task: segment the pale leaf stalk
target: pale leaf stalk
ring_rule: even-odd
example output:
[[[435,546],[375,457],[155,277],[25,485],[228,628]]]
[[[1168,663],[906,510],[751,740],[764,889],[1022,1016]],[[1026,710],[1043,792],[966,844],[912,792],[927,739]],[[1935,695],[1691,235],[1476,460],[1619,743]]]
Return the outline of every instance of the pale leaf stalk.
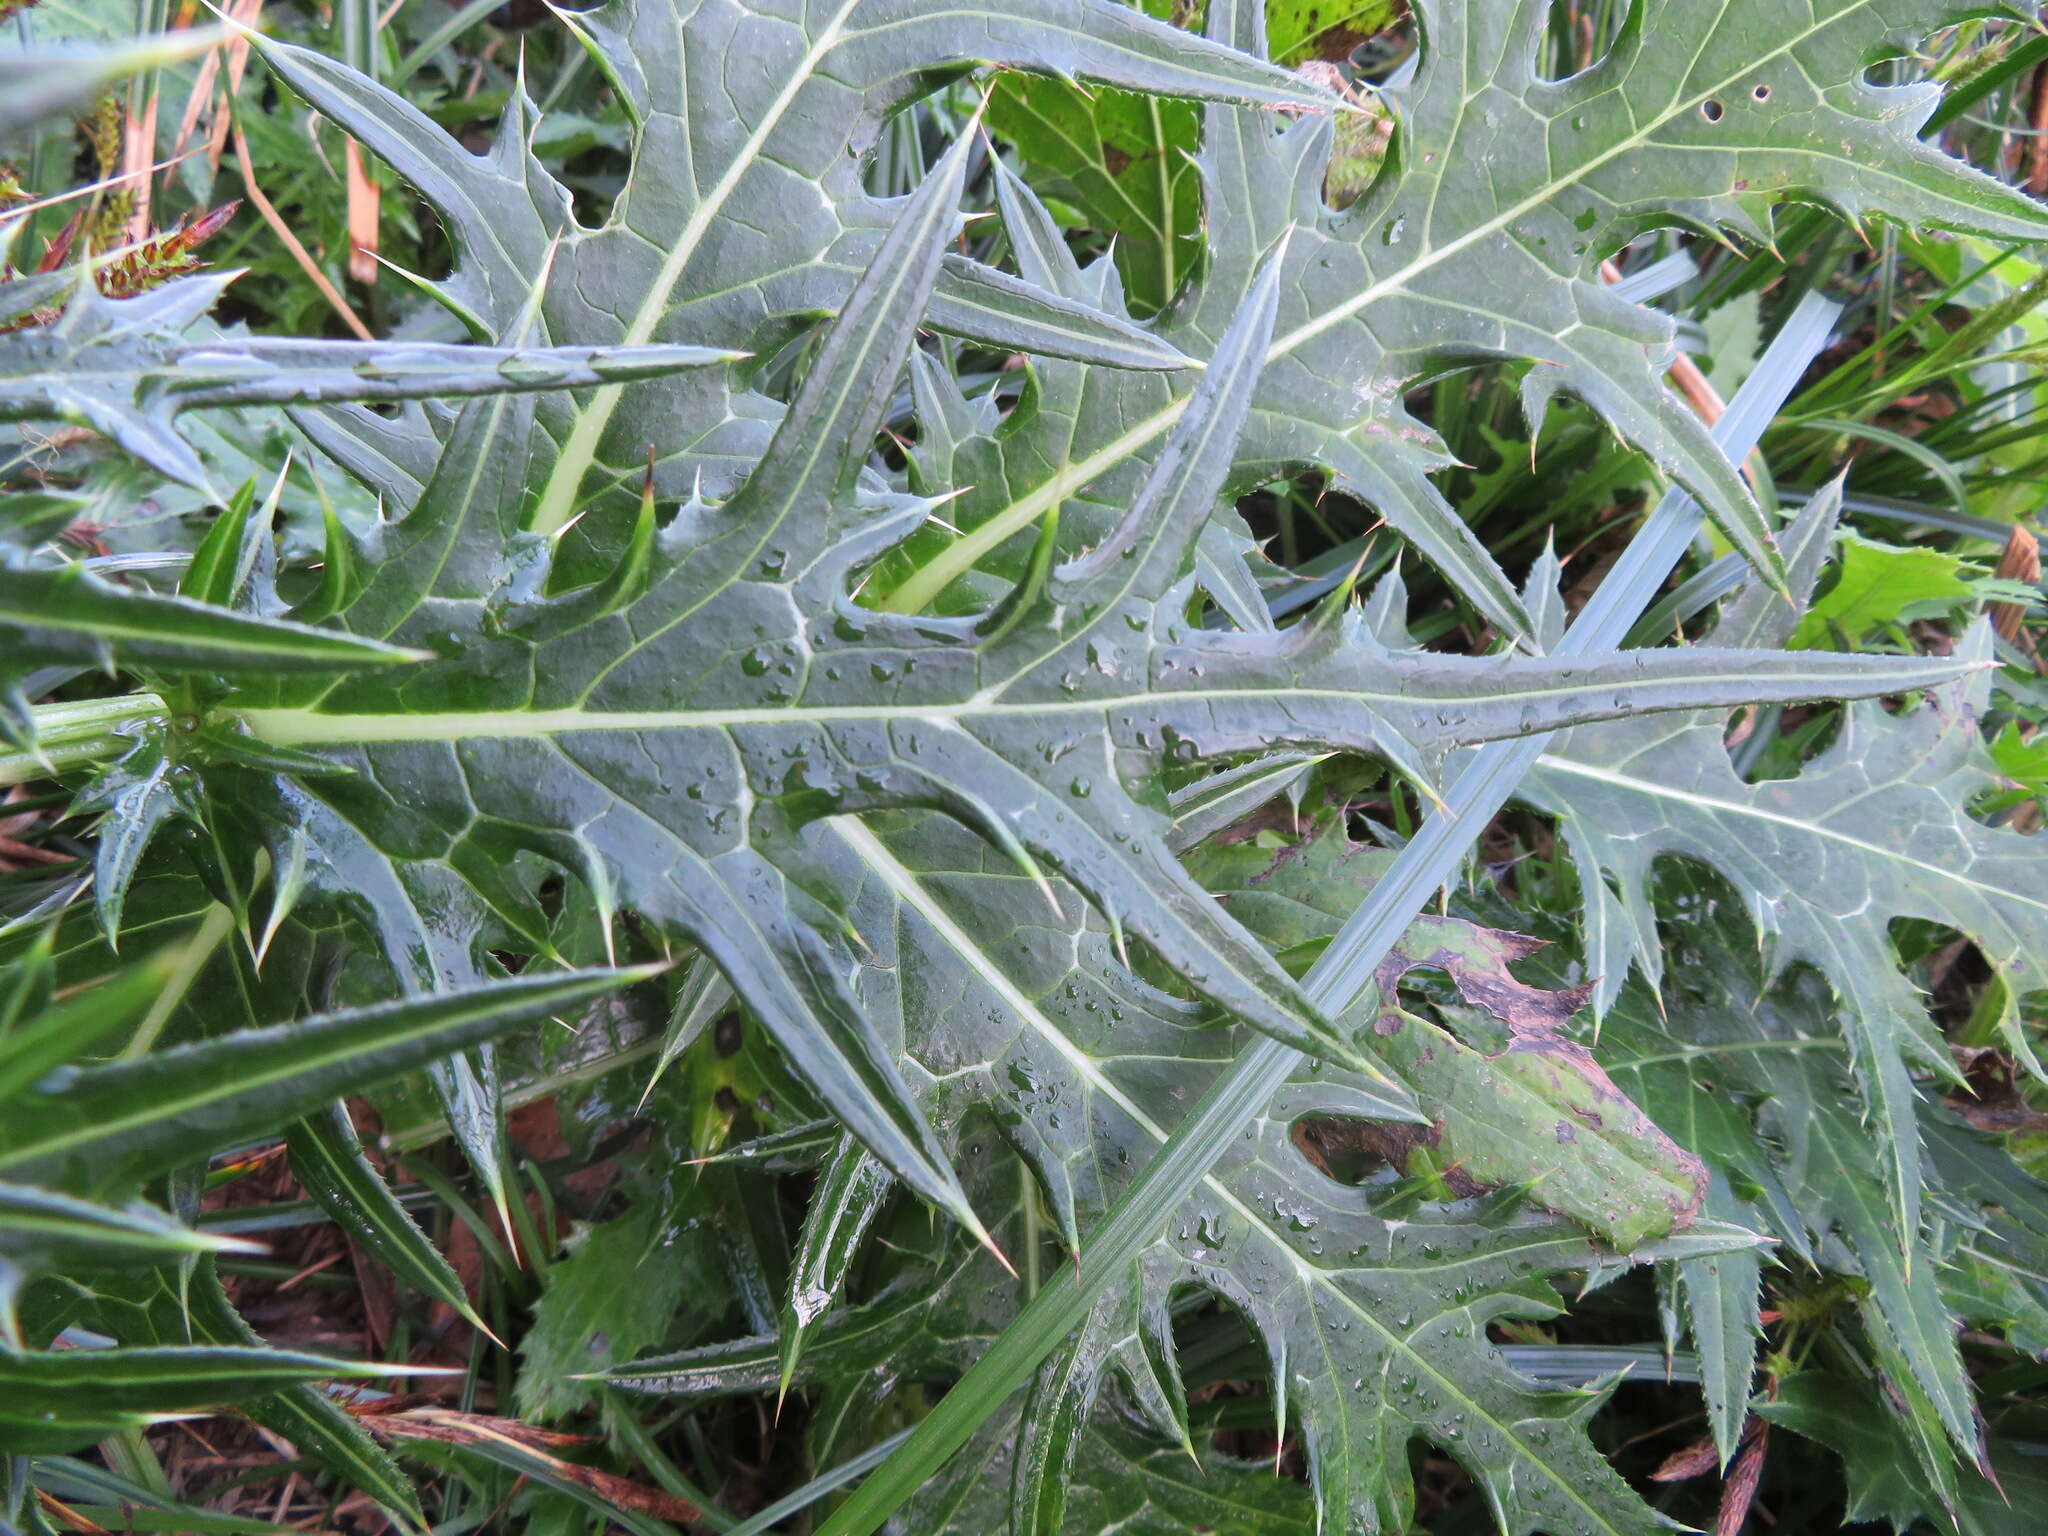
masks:
[[[133,746],[133,737],[122,728],[168,720],[168,704],[153,692],[140,692],[109,698],[37,705],[28,712],[34,729],[31,749],[0,752],[0,787],[40,780],[116,758]]]

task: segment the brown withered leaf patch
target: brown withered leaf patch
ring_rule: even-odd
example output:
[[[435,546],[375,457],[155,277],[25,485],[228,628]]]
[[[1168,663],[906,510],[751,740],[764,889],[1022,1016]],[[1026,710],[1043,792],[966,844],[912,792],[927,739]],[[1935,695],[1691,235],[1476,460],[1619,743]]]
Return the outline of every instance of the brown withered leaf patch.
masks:
[[[1520,981],[1511,967],[1545,947],[1541,940],[1446,916],[1419,917],[1376,972],[1376,988],[1343,1021],[1410,1085],[1431,1121],[1430,1137],[1321,1147],[1330,1162],[1387,1162],[1409,1173],[1419,1143],[1431,1146],[1430,1171],[1458,1170],[1452,1191],[1522,1185],[1536,1203],[1583,1221],[1620,1252],[1688,1226],[1698,1217],[1709,1179],[1701,1161],[1669,1139],[1620,1089],[1569,1028],[1591,995],[1588,985],[1548,989]],[[1207,844],[1189,864],[1236,919],[1266,942],[1283,964],[1298,975],[1324,947],[1395,855],[1387,850],[1350,841],[1340,814],[1313,818],[1305,837],[1276,850],[1257,839]],[[1403,1005],[1402,981],[1419,971],[1441,972],[1455,991],[1439,1022],[1423,1004]]]
[[[1544,940],[1448,918],[1428,917],[1418,920],[1374,974],[1383,1006],[1374,1028],[1397,1058],[1418,1049],[1425,1054],[1414,1063],[1441,1067],[1432,1048],[1392,1039],[1416,1022],[1397,1005],[1400,980],[1415,970],[1434,970],[1447,976],[1463,1002],[1505,1025],[1510,1037],[1505,1049],[1485,1058],[1558,1112],[1547,1133],[1561,1146],[1581,1146],[1594,1137],[1610,1148],[1639,1147],[1669,1215],[1669,1229],[1683,1229],[1697,1218],[1709,1185],[1709,1172],[1698,1158],[1675,1143],[1613,1082],[1590,1049],[1564,1031],[1591,994],[1590,984],[1550,990],[1526,984],[1513,975],[1510,966],[1546,947]],[[1618,1203],[1597,1190],[1604,1179],[1592,1184],[1602,1223],[1621,1234],[1649,1235]],[[1500,1173],[1470,1144],[1461,1148],[1477,1174]],[[1447,1090],[1444,1095],[1453,1117],[1467,1101]],[[1544,1201],[1586,1219],[1587,1207],[1561,1205],[1553,1196]]]

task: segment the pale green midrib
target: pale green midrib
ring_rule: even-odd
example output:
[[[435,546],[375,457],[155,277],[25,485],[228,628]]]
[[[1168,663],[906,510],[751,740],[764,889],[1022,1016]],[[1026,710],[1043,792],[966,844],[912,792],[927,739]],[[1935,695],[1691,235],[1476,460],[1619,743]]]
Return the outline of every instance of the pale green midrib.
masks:
[[[111,698],[37,704],[29,711],[39,733],[46,737],[55,729],[75,727],[81,723],[91,726],[109,725],[140,717],[164,713],[167,707],[160,696],[145,691]]]
[[[1399,691],[1287,686],[1150,690],[1091,698],[1008,703],[996,701],[904,702],[867,705],[738,707],[695,710],[588,710],[581,708],[468,712],[330,714],[308,709],[247,709],[234,711],[259,738],[281,746],[532,738],[589,732],[721,729],[745,726],[874,721],[952,725],[977,719],[1088,715],[1160,705],[1274,699],[1329,700],[1356,706],[1408,709],[1510,708],[1523,703],[1595,693],[1610,697],[1695,683],[1721,673],[1679,678],[1638,677],[1607,681],[1594,679],[1507,691],[1460,694],[1403,694]],[[1845,678],[1831,673],[1813,677],[1814,697],[1838,697]],[[1802,681],[1797,673],[1772,675],[1778,686]]]
[[[276,1085],[364,1054],[367,1048],[380,1051],[409,1044],[417,1039],[458,1029],[478,1017],[503,1011],[509,1004],[505,998],[483,1000],[475,1008],[440,1017],[404,1033],[381,1037],[370,1048],[343,1038],[319,1055],[282,1064],[254,1076],[224,1078],[205,1091],[185,1096],[172,1105],[147,1105],[123,1117],[99,1121],[51,1138],[0,1152],[0,1169],[68,1151],[80,1143],[102,1139],[168,1117]]]
[[[1907,866],[1943,882],[1967,887],[2000,901],[2018,902],[2048,914],[2048,902],[2027,896],[2008,887],[1992,885],[1877,844],[1870,843],[1828,826],[1733,800],[1683,790],[1546,753],[1537,760],[1542,768],[1596,781],[1652,799],[1668,800],[1698,809],[1782,826],[1896,864]]]
[[[368,1362],[353,1362],[290,1351],[274,1353],[268,1350],[252,1358],[253,1352],[230,1345],[143,1345],[141,1349],[178,1351],[162,1362],[163,1370],[134,1369],[120,1370],[118,1366],[138,1363],[98,1349],[79,1359],[73,1369],[96,1388],[138,1388],[189,1381],[196,1387],[214,1380],[244,1380],[253,1377],[267,1382],[303,1379],[312,1363],[325,1368],[318,1375],[372,1375],[381,1373]],[[218,1366],[202,1374],[192,1368],[210,1356],[219,1358]],[[34,1385],[45,1387],[65,1387],[64,1373]],[[67,1350],[56,1357],[64,1365],[73,1365]]]
[[[1097,1068],[1092,1058],[1077,1049],[976,945],[907,867],[901,864],[873,832],[855,818],[832,818],[828,824],[880,877],[888,887],[936,929],[952,949],[1002,996],[1024,1021],[1073,1067],[1083,1081],[1112,1101],[1162,1147],[1168,1134]],[[1323,1270],[1307,1261],[1211,1171],[1201,1182],[1282,1255],[1304,1288],[1312,1288],[1355,1317],[1382,1340],[1389,1354],[1403,1356],[1419,1371],[1433,1377],[1446,1393],[1467,1404],[1475,1417],[1492,1424],[1533,1465],[1602,1528],[1614,1528],[1579,1491],[1520,1438],[1520,1421],[1508,1422],[1492,1414],[1423,1352],[1343,1291]],[[1431,1266],[1402,1266],[1401,1274],[1423,1273]],[[1455,1259],[1440,1267],[1448,1269],[1464,1261]],[[1550,1246],[1553,1237],[1531,1247]]]
[[[1068,498],[1069,490],[1078,490],[1172,426],[1185,411],[1189,397],[1184,394],[1083,460],[1065,466],[1053,480],[1003,508],[910,575],[888,598],[884,607],[895,612],[919,612],[987,552]],[[1462,235],[1417,257],[1414,261],[1271,342],[1265,360],[1268,365],[1349,318],[1375,300],[1404,287],[1416,277],[1554,199],[1561,189],[1578,183],[1609,162],[1649,141],[1650,136],[1686,111],[1727,90],[1740,76],[1748,76],[1818,33],[1843,21],[1841,14],[1808,28],[1727,78],[1672,106],[1606,151],[1574,166],[1570,176],[1557,180]]]
[[[846,21],[862,0],[846,0],[790,74],[784,86],[710,192],[700,200],[655,277],[619,344],[629,346],[646,345],[670,307],[671,295],[702,240],[822,60],[840,41]],[[551,536],[567,522],[586,471],[595,460],[598,444],[623,392],[623,384],[609,384],[599,387],[578,415],[560,452],[529,523],[530,531]]]

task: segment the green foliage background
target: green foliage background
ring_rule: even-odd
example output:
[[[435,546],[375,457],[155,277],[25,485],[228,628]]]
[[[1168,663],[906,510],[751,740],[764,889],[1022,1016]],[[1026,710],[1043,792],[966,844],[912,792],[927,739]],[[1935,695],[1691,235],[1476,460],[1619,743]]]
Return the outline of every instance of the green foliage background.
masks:
[[[2038,559],[2047,38],[2028,17],[1934,0],[1660,5],[1651,0],[938,4],[240,5],[215,20],[157,0],[0,6],[0,786],[0,1529],[1190,1533],[1923,1529],[2030,1532],[2039,1519],[2048,1298],[2040,960],[2048,930]]]

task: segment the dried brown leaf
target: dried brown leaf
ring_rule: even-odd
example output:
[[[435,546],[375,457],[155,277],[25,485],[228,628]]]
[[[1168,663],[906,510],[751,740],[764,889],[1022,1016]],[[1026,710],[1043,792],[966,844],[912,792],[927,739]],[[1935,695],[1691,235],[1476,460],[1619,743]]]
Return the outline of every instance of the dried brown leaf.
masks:
[[[1650,1476],[1652,1481],[1668,1483],[1693,1479],[1714,1472],[1719,1466],[1718,1452],[1712,1437],[1704,1437],[1669,1455]]]
[[[412,1408],[397,1412],[380,1412],[378,1404],[363,1404],[350,1409],[372,1433],[387,1440],[420,1439],[460,1446],[513,1451],[517,1458],[532,1461],[535,1471],[581,1487],[618,1509],[685,1524],[702,1518],[697,1506],[664,1491],[615,1474],[562,1459],[553,1452],[601,1443],[597,1438],[544,1429],[515,1420],[438,1408]]]

